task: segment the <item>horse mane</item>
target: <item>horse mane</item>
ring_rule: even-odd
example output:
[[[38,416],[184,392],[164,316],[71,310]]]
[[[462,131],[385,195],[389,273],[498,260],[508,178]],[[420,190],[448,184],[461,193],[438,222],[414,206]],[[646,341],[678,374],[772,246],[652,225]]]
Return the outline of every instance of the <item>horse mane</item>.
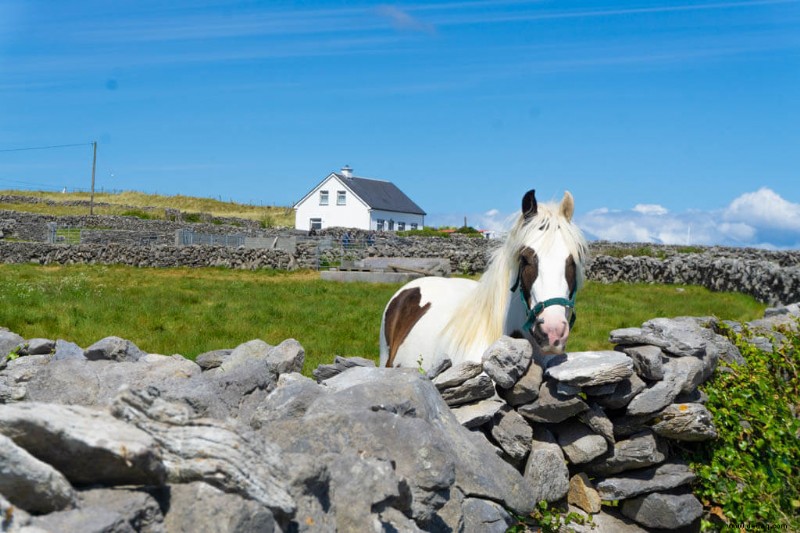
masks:
[[[577,288],[582,287],[585,276],[585,263],[588,256],[588,247],[582,232],[573,222],[562,215],[558,204],[540,204],[536,215],[526,221],[521,212],[502,244],[492,253],[492,257],[476,288],[469,298],[462,302],[445,328],[449,341],[448,352],[451,356],[457,353],[467,353],[469,349],[479,343],[489,345],[502,336],[513,281],[518,269],[518,253],[522,247],[533,244],[539,253],[547,254],[557,236],[561,235],[576,263],[576,274]]]

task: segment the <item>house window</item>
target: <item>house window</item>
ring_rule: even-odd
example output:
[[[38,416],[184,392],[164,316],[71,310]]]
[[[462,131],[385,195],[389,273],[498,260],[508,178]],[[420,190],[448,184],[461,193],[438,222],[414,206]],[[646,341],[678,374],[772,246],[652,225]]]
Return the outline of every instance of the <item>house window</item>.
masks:
[[[389,231],[393,231],[395,228],[395,224],[394,220],[389,219],[388,227]]]
[[[382,219],[377,219],[376,223],[376,227],[377,231],[384,231],[385,223],[386,222]]]
[[[417,230],[418,228],[418,224],[416,223],[411,223],[410,225],[410,229],[413,230]]]
[[[310,221],[310,229],[313,230],[321,230],[322,228],[322,219],[320,218],[311,218]]]
[[[337,191],[337,205],[346,205],[346,191]]]
[[[320,193],[320,205],[325,206],[329,205],[329,192],[326,190],[321,190]]]
[[[403,222],[399,222],[398,225],[398,231],[404,231],[405,229],[405,223]]]

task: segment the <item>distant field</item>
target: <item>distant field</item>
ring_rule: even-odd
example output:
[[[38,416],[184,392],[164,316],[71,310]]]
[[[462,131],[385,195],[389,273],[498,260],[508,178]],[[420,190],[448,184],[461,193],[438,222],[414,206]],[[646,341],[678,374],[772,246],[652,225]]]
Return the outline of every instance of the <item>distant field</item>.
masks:
[[[192,358],[205,351],[233,347],[257,337],[275,345],[288,338],[296,338],[308,352],[304,372],[308,375],[318,364],[331,362],[335,355],[368,357],[377,360],[379,327],[383,307],[399,286],[395,284],[337,283],[320,281],[316,272],[241,271],[218,269],[143,269],[130,267],[78,265],[68,266],[0,265],[0,325],[27,337],[64,338],[85,347],[106,336],[114,335],[130,339],[146,352],[168,354],[178,353]],[[613,329],[640,325],[643,321],[660,316],[707,316],[744,321],[762,317],[765,306],[745,295],[713,292],[697,287],[589,283],[578,296],[578,319],[569,344],[570,350],[609,349],[608,333]]]
[[[164,208],[176,209],[188,213],[207,213],[217,217],[233,217],[258,221],[265,226],[294,227],[294,213],[291,207],[267,206],[250,205],[205,198],[190,197],[179,195],[172,196],[156,195],[127,191],[119,194],[97,193],[94,198],[95,204],[111,204],[107,206],[103,205],[95,205],[94,213],[102,215],[140,215],[146,213],[156,219],[164,218]],[[33,197],[54,201],[60,205],[34,204],[19,202],[9,203],[0,202],[0,209],[12,210],[53,215],[81,215],[88,214],[88,207],[63,205],[65,202],[82,201],[90,201],[90,193],[72,193],[2,190],[0,195],[7,195]]]

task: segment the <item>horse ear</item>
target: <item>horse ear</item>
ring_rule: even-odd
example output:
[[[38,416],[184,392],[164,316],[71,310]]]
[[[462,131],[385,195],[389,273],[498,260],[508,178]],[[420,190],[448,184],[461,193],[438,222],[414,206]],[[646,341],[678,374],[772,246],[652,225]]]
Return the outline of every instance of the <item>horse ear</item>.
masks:
[[[524,196],[522,200],[522,211],[524,219],[527,220],[531,218],[537,214],[538,207],[537,202],[535,196],[535,190],[531,189]]]
[[[560,205],[560,211],[561,215],[568,220],[571,220],[574,213],[574,201],[573,197],[569,191],[565,191],[565,193]]]

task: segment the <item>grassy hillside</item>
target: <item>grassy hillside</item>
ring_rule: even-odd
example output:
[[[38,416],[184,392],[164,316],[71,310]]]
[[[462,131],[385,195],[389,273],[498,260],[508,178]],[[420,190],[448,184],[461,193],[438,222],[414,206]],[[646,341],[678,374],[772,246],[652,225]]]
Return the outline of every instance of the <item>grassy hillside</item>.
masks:
[[[206,198],[199,198],[180,195],[168,196],[127,191],[119,193],[96,193],[94,200],[95,204],[94,213],[102,215],[146,214],[155,219],[164,218],[164,208],[176,209],[188,213],[208,213],[216,217],[233,217],[258,221],[267,226],[294,227],[294,213],[291,207],[249,205]],[[56,205],[48,204],[34,204],[22,202],[0,202],[0,209],[12,210],[54,215],[82,215],[89,213],[88,205],[66,205],[71,202],[82,201],[89,202],[91,194],[82,192],[67,193],[28,191],[0,190],[0,195],[32,197],[56,202]]]
[[[316,272],[243,271],[219,269],[143,269],[130,267],[81,265],[65,266],[0,265],[0,324],[25,337],[65,338],[85,347],[104,337],[114,335],[130,339],[146,351],[165,354],[180,353],[189,357],[218,348],[229,348],[258,337],[274,345],[287,338],[297,338],[307,351],[306,374],[319,364],[331,362],[335,355],[377,358],[379,326],[383,308],[399,284],[336,283],[321,281]],[[612,329],[637,325],[656,316],[715,315],[723,319],[750,320],[763,315],[764,306],[746,295],[713,292],[697,287],[589,283],[578,296],[578,319],[570,341],[570,350],[609,349],[608,334]]]

